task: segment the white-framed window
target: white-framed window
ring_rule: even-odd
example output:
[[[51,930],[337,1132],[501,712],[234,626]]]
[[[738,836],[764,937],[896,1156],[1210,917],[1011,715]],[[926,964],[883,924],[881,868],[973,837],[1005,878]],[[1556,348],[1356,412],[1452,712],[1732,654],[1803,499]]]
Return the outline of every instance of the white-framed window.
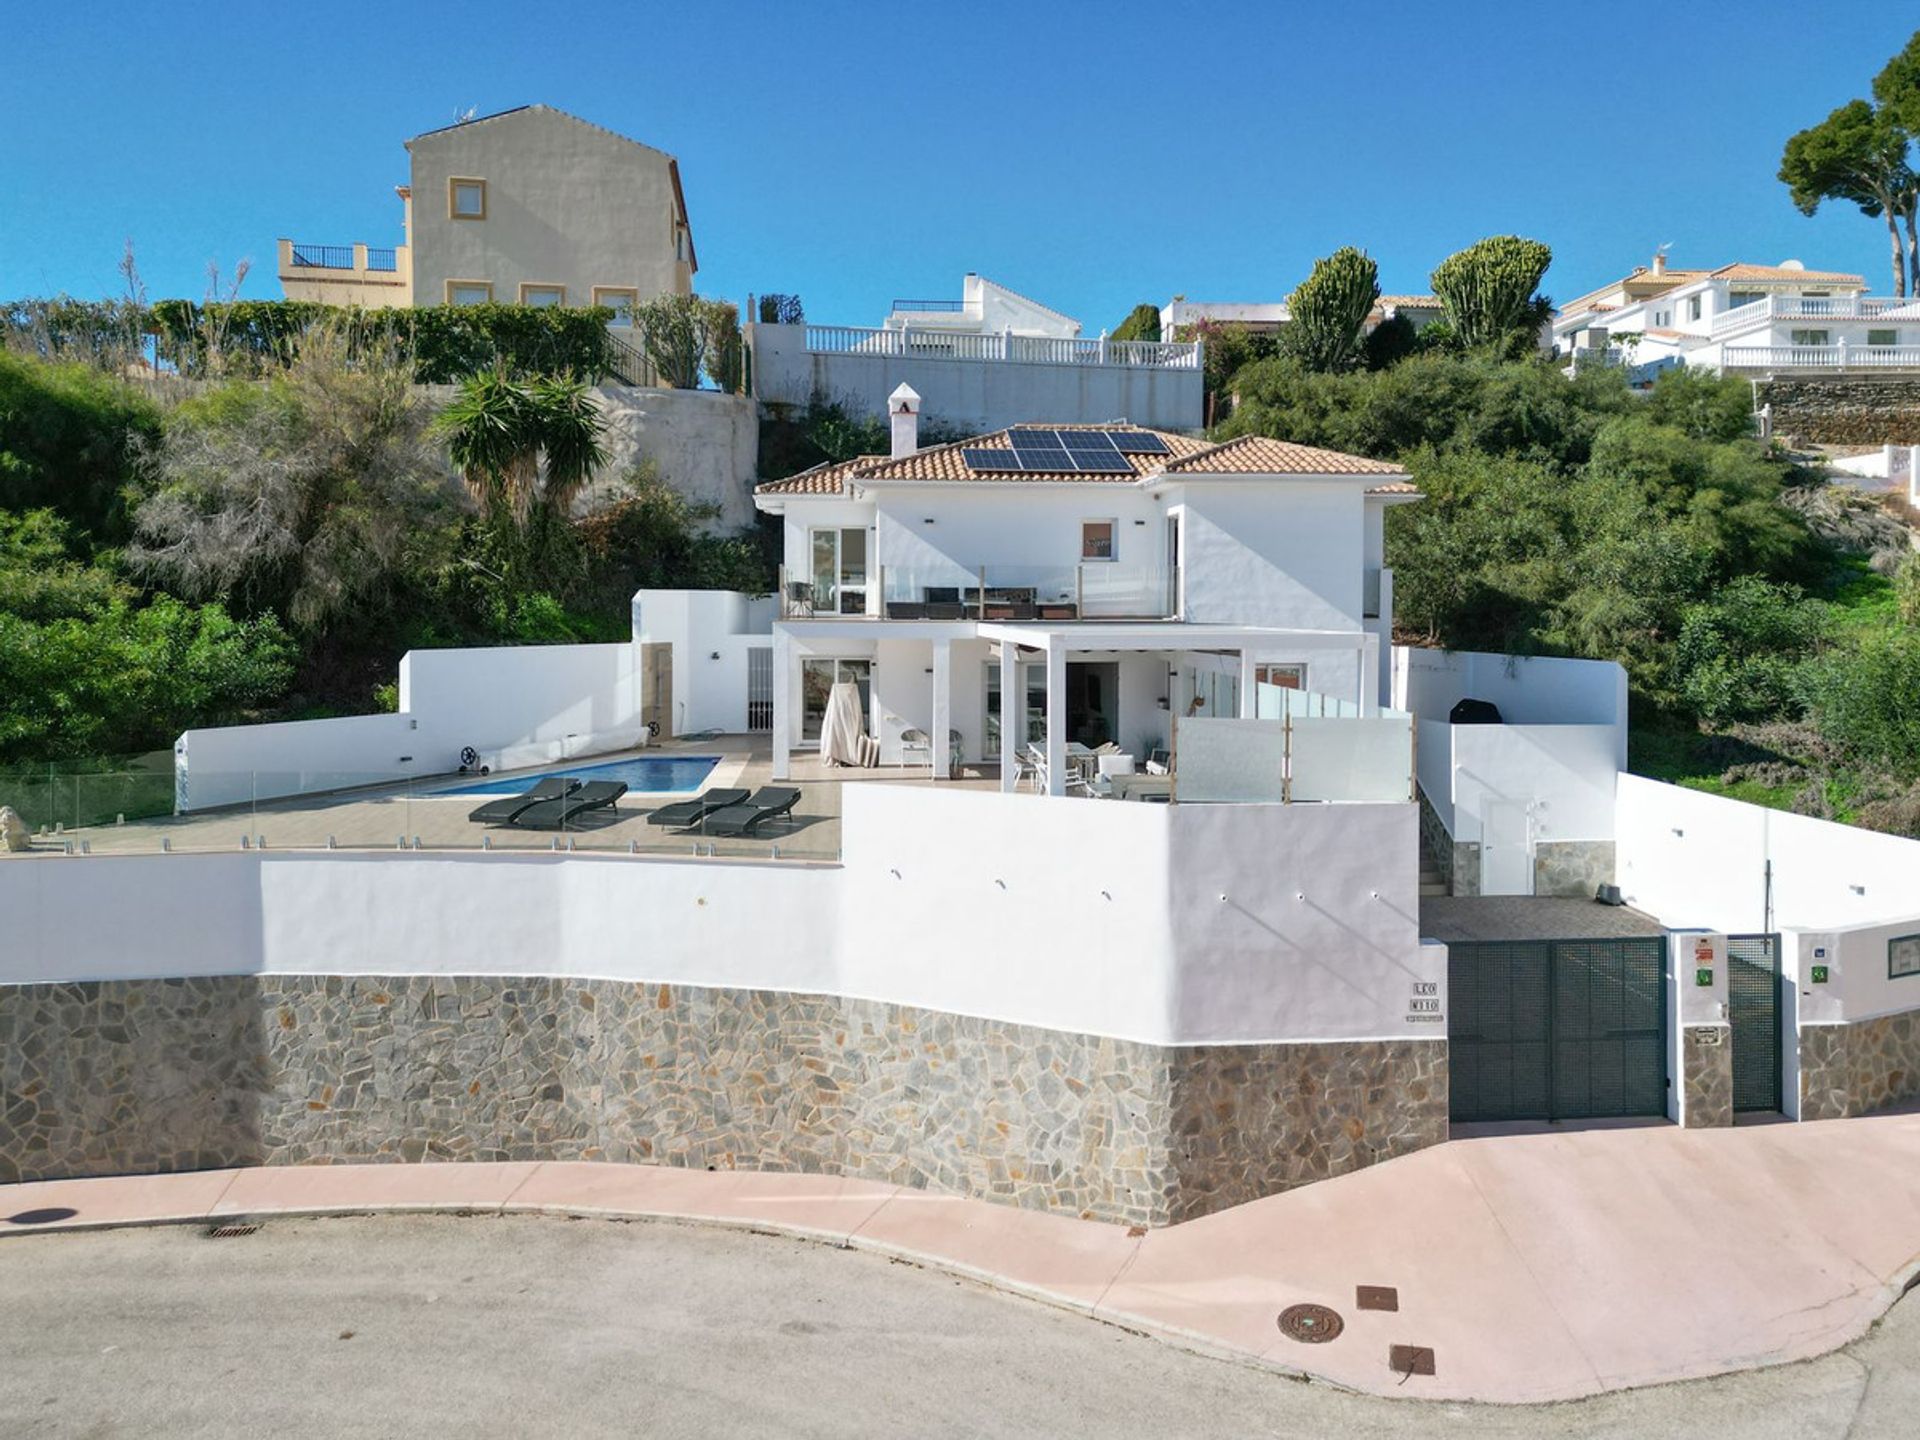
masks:
[[[633,322],[633,314],[637,304],[637,290],[630,287],[595,286],[592,290],[592,303],[597,307],[603,307],[613,311],[613,317],[609,324],[617,326],[630,327]]]
[[[1825,347],[1831,343],[1830,331],[1823,329],[1796,329],[1791,332],[1790,344],[1794,346],[1815,347]]]
[[[1276,686],[1284,689],[1305,690],[1307,667],[1302,663],[1276,664],[1263,663],[1255,666],[1254,673],[1256,683]]]
[[[551,308],[564,306],[566,302],[566,290],[564,285],[547,283],[522,283],[519,287],[519,302],[523,305],[538,308]]]
[[[1081,548],[1080,559],[1084,562],[1109,562],[1117,559],[1117,519],[1084,519],[1081,524]]]
[[[1696,295],[1688,298],[1687,305],[1687,314],[1689,321],[1699,321],[1702,317],[1702,297]]]
[[[474,280],[447,280],[446,285],[446,304],[456,306],[464,306],[490,304],[493,300],[493,288],[491,282]]]
[[[467,177],[451,177],[448,183],[448,218],[464,220],[485,220],[487,213],[486,182],[482,179]]]

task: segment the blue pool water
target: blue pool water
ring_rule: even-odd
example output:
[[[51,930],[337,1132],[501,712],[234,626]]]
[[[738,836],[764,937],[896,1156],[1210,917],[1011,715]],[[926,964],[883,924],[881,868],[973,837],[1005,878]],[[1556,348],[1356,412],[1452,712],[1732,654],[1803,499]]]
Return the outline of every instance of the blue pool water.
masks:
[[[444,795],[519,795],[537,780],[560,775],[585,781],[623,781],[633,792],[689,792],[697,790],[721,758],[713,755],[674,755],[636,758],[594,765],[580,765],[509,777],[493,777],[435,792]]]

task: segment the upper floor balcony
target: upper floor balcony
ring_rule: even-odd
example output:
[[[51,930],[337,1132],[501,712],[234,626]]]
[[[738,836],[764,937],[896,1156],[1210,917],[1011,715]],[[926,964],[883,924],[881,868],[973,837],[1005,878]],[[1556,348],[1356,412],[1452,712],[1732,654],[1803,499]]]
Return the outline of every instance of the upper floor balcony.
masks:
[[[807,353],[993,363],[1016,363],[1058,366],[1106,366],[1190,370],[1201,369],[1201,342],[1114,341],[1104,337],[1092,338],[1014,335],[1008,332],[981,333],[909,326],[876,328],[806,325],[805,346]],[[896,302],[896,306],[924,302]]]
[[[878,565],[870,577],[864,570],[821,571],[807,576],[782,568],[779,578],[782,619],[851,618],[900,621],[995,621],[1162,620],[1178,618],[1179,570],[1168,566],[1091,562],[1047,566],[999,565],[968,566],[939,561],[913,565]]]
[[[1874,320],[1903,307],[1920,308],[1920,302],[1893,297],[1773,295],[1720,312],[1713,317],[1708,330],[1710,338],[1718,338],[1764,327],[1776,322],[1847,320]]]

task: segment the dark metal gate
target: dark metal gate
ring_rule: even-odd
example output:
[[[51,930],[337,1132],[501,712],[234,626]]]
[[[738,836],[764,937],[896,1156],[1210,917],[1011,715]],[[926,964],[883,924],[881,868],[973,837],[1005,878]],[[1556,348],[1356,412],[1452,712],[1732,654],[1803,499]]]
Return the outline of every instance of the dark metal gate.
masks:
[[[1660,1115],[1666,1113],[1665,939],[1648,936],[1583,940],[1458,942],[1449,946],[1450,1111],[1455,1120],[1470,1121]]]
[[[1777,1111],[1780,1107],[1782,1057],[1781,1053],[1779,936],[1759,934],[1728,936],[1728,990],[1732,1071],[1733,1108],[1736,1112]]]

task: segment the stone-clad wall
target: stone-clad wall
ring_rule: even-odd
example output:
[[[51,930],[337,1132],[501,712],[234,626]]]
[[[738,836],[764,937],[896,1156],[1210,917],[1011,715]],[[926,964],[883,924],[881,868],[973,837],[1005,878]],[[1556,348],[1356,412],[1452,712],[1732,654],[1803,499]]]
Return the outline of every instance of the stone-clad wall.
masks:
[[[1920,1097],[1920,1011],[1911,1011],[1848,1024],[1811,1024],[1800,1027],[1798,1047],[1802,1120],[1844,1118]]]
[[[1734,1122],[1732,1095],[1732,1046],[1730,1025],[1719,1024],[1689,1025],[1682,1028],[1683,1099],[1680,1122],[1687,1128],[1731,1127]]]
[[[1183,1047],[1173,1051],[1174,1190],[1170,1208],[1173,1221],[1185,1220],[1418,1150],[1448,1139],[1448,1051],[1445,1039],[1331,1044]]]
[[[1758,400],[1772,407],[1773,433],[1805,442],[1836,445],[1920,444],[1920,378],[1909,376],[1832,375],[1776,379],[1760,384]]]
[[[0,1180],[322,1161],[587,1159],[849,1174],[1129,1223],[1168,1224],[1446,1138],[1445,1040],[1225,1047],[1158,1047],[872,1002],[771,992],[540,978],[260,976],[0,987]]]

